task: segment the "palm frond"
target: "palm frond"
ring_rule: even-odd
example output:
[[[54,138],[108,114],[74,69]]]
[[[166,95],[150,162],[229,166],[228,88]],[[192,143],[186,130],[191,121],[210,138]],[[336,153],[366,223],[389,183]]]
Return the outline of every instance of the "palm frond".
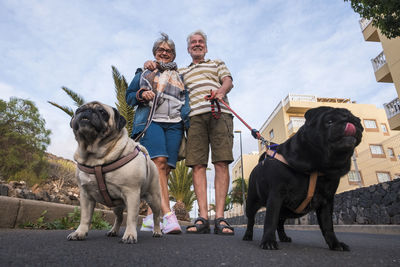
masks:
[[[65,106],[62,106],[58,104],[51,101],[47,101],[47,102],[56,107],[60,109],[66,113],[70,116],[72,117],[74,115],[74,111],[69,107]]]
[[[72,98],[75,103],[75,105],[79,107],[85,103],[87,103],[86,102],[83,97],[76,93],[70,89],[67,89],[69,88],[63,86],[62,89],[63,90]]]
[[[129,133],[133,132],[132,131],[133,125],[134,109],[126,103],[126,97],[125,99],[126,92],[128,85],[124,76],[119,73],[118,69],[114,66],[112,66],[112,74],[115,86],[115,91],[117,100],[116,104],[115,102],[117,108],[121,115],[125,118],[127,122],[126,127]]]

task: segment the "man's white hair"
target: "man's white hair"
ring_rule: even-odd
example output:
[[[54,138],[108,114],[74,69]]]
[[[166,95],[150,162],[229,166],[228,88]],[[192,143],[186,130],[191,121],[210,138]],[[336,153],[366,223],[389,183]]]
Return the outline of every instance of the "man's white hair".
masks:
[[[190,41],[191,37],[195,35],[201,35],[205,42],[205,46],[207,47],[207,35],[201,30],[197,30],[188,35],[187,40],[187,45],[189,49],[190,45]]]

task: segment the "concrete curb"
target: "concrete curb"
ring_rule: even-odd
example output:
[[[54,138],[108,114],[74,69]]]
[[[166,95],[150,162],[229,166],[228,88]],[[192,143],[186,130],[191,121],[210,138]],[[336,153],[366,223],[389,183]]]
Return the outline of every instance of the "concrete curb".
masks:
[[[63,204],[32,200],[23,199],[10,197],[0,196],[0,228],[16,228],[20,225],[27,222],[31,222],[35,223],[44,211],[48,211],[45,215],[45,221],[47,222],[56,220],[66,216],[70,213],[74,211],[75,206]],[[334,225],[335,231],[340,232],[366,233],[375,234],[393,234],[400,235],[400,225]],[[319,225],[285,225],[285,229],[292,230],[315,230],[319,231]],[[107,222],[108,221],[112,225],[114,221],[114,216],[113,211],[97,209],[95,210],[101,212]],[[187,226],[192,224],[191,222],[183,221],[179,221],[181,226]],[[142,222],[143,216],[139,216],[139,226]],[[123,224],[125,227],[126,218],[126,214],[124,214],[124,219]],[[236,225],[236,227],[246,227],[246,225]],[[256,225],[257,228],[261,228],[264,226]]]
[[[45,210],[47,212],[44,217],[46,222],[50,222],[67,216],[68,214],[73,212],[75,207],[80,207],[69,205],[56,203],[41,201],[24,199],[2,196],[0,196],[0,228],[18,228],[22,224],[29,222],[35,223]],[[114,222],[114,216],[113,211],[107,210],[95,209],[103,215],[104,219],[112,225]],[[191,222],[179,221],[180,225],[189,225]],[[141,225],[144,216],[139,216],[138,225]],[[126,213],[124,213],[124,219],[122,225],[126,226]]]
[[[335,232],[343,232],[360,233],[377,234],[400,235],[400,225],[334,225]],[[293,230],[314,231],[320,231],[319,225],[285,225],[285,230]],[[255,225],[254,228],[263,228],[263,225]],[[246,227],[246,225],[234,225],[237,227]]]

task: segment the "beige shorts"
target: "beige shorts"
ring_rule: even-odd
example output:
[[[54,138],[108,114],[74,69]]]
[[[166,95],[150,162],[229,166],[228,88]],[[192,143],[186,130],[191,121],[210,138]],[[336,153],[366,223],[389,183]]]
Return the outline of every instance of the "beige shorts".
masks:
[[[212,163],[219,162],[225,162],[229,163],[233,162],[233,155],[232,151],[233,145],[233,117],[231,114],[221,113],[221,116],[218,120],[213,117],[211,112],[203,114],[197,115],[190,117],[190,124],[186,149],[186,166],[204,165],[208,164],[209,149],[211,146],[211,157]]]

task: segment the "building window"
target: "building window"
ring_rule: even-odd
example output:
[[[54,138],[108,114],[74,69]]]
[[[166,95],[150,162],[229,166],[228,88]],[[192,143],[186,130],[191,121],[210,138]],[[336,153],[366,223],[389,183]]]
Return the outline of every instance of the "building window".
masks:
[[[272,130],[274,129],[270,130],[269,135],[270,140],[272,140],[274,137],[274,130]]]
[[[394,152],[393,148],[387,148],[387,152],[388,156],[392,161],[396,161],[395,153]]]
[[[388,129],[385,123],[381,123],[380,127],[381,125],[381,131],[382,131],[384,135],[389,135]]]
[[[372,157],[381,158],[385,158],[384,150],[383,149],[382,145],[370,145],[370,149]]]
[[[378,130],[376,121],[371,119],[364,119],[365,132],[366,131],[375,131],[377,132]]]
[[[349,185],[350,184],[359,184],[361,181],[361,176],[359,172],[353,171],[349,171],[348,176]]]
[[[380,183],[384,182],[391,181],[390,176],[391,175],[387,172],[377,172],[376,175],[377,173],[377,178]]]

